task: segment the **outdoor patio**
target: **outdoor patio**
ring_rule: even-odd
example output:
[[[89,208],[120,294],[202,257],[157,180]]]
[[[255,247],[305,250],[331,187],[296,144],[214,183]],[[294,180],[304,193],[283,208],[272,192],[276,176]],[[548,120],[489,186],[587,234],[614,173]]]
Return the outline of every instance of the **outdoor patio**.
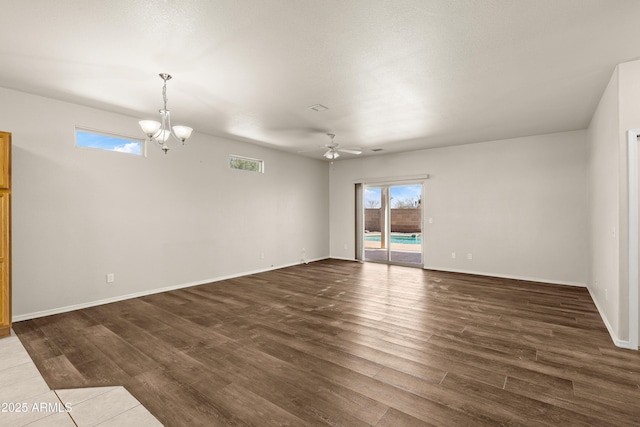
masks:
[[[422,257],[421,244],[397,243],[387,243],[389,248],[390,256],[389,260],[393,262],[415,264],[423,265]],[[366,261],[370,261],[387,262],[387,249],[381,247],[381,242],[369,240],[365,238],[364,242],[365,252],[364,257]],[[394,236],[415,236],[420,237],[420,234],[390,233]],[[366,236],[380,236],[379,232],[367,233]]]

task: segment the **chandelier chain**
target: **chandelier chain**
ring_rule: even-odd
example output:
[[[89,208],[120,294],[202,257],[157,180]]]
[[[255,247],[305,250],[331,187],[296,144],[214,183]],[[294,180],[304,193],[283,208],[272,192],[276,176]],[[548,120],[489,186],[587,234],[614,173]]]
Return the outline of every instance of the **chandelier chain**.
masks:
[[[164,104],[163,107],[163,111],[167,111],[167,98],[166,91],[167,87],[166,83],[167,81],[168,80],[164,79],[164,83],[162,92]]]

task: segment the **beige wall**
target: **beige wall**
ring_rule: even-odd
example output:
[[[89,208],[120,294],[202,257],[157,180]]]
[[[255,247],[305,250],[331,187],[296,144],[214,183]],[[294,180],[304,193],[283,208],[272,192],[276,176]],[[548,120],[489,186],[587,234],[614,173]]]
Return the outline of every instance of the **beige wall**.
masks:
[[[619,193],[621,202],[620,207],[621,238],[620,243],[621,252],[620,263],[620,309],[619,318],[621,323],[626,329],[621,328],[621,335],[624,339],[628,339],[629,303],[629,290],[628,273],[629,269],[628,256],[628,184],[627,130],[640,128],[640,60],[619,64],[619,93],[620,105],[619,109],[620,121],[619,141],[620,151],[620,172],[619,180],[620,184]]]
[[[595,112],[588,130],[589,141],[590,239],[589,289],[616,344],[626,346],[630,339],[629,332],[628,231],[628,211],[627,130],[640,128],[640,61],[632,61],[617,66]]]
[[[588,129],[589,151],[589,206],[590,230],[589,277],[588,286],[605,322],[613,335],[619,339],[624,339],[623,326],[620,320],[620,249],[619,236],[623,231],[620,225],[620,204],[619,189],[620,163],[619,116],[619,86],[618,70],[617,67],[605,90]]]
[[[375,178],[427,174],[423,203],[425,223],[425,267],[453,271],[464,271],[490,275],[524,278],[552,282],[585,285],[587,280],[588,232],[586,172],[587,168],[586,131],[575,131],[395,154],[361,158],[333,163],[330,174],[331,190],[330,232],[331,236],[331,256],[354,259],[355,230],[354,211],[354,183],[364,178],[376,182]],[[453,251],[459,254],[455,259],[450,258]],[[473,255],[471,261],[466,257],[469,252]]]
[[[149,147],[147,158],[105,151],[75,147],[74,126],[78,126],[141,137],[137,119],[0,88],[0,129],[13,133],[13,291],[14,317],[23,318],[38,313],[176,286],[218,279],[300,262],[304,247],[306,260],[328,257],[328,163],[250,144],[195,133],[185,146],[165,155],[155,147]],[[228,154],[264,159],[267,171],[263,174],[228,169]],[[115,283],[105,284],[106,273],[115,273]]]

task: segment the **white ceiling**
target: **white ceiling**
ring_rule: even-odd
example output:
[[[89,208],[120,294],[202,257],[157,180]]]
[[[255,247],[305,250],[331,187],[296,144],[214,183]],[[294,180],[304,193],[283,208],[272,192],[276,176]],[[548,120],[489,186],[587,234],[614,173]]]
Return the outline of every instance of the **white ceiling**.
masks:
[[[173,74],[167,92],[175,124],[191,125],[197,132],[231,137],[294,152],[308,150],[319,159],[324,151],[317,147],[329,141],[323,133],[334,132],[340,145],[362,147],[366,156],[375,147],[394,152],[586,128],[616,64],[640,58],[640,0],[154,0],[0,0],[0,86],[144,118],[155,118],[162,104],[160,72]],[[307,107],[319,103],[330,109],[318,113]]]

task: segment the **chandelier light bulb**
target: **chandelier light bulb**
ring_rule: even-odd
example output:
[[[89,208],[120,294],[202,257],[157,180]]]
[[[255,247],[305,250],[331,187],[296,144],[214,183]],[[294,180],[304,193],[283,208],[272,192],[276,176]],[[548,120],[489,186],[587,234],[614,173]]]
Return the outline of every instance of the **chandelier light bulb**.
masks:
[[[158,130],[153,136],[153,139],[163,142],[167,141],[171,135],[170,131],[168,130],[160,129],[162,130]]]
[[[181,140],[184,142],[184,141],[190,137],[193,130],[192,128],[185,126],[174,126],[173,129],[174,134]]]
[[[141,120],[143,121],[139,121],[139,125],[140,125],[144,133],[150,138],[154,135],[160,130],[161,124],[160,122],[152,120]]]

